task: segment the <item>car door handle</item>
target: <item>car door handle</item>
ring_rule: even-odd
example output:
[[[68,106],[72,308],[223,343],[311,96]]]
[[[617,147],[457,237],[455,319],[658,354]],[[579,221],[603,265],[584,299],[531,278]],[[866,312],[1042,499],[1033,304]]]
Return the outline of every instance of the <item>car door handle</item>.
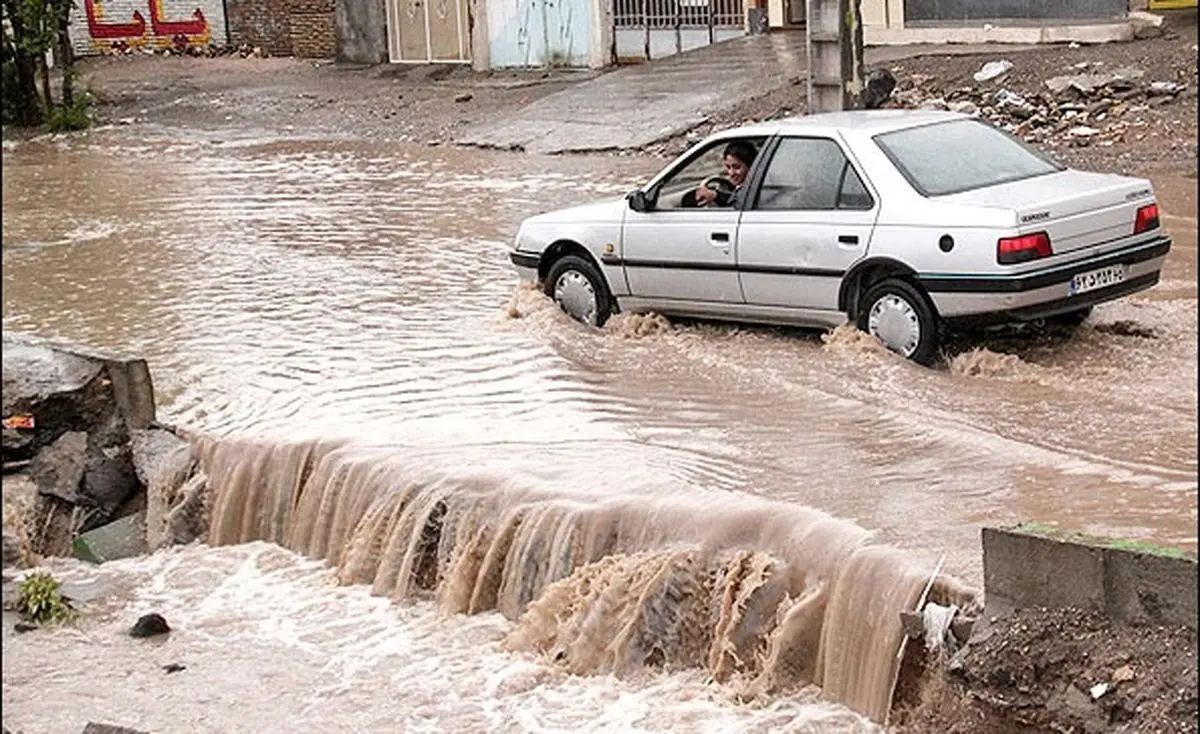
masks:
[[[859,242],[859,237],[856,235],[840,235],[838,238],[838,243],[846,245],[857,245]]]
[[[717,243],[721,243],[725,244],[729,243],[730,239],[728,232],[711,232],[711,238],[712,242]]]

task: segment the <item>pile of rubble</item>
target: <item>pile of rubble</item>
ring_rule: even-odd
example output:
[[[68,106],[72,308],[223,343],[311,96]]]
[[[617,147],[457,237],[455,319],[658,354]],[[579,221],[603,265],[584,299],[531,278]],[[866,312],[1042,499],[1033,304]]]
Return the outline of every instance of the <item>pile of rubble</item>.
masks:
[[[56,347],[24,335],[5,332],[3,342],[3,552],[5,568],[33,564],[39,556],[72,554],[93,562],[133,555],[181,540],[186,543],[202,534],[206,477],[197,470],[190,442],[156,420],[152,381],[145,360]]]
[[[152,56],[187,56],[209,58],[237,55],[241,58],[266,58],[271,55],[263,47],[241,44],[236,46],[211,44],[203,45],[180,43],[164,46],[133,46],[117,43],[101,52],[105,55],[116,56],[147,55]]]
[[[889,106],[904,108],[945,109],[981,117],[1030,142],[1052,148],[1059,146],[1111,146],[1144,137],[1150,119],[1144,114],[1152,108],[1170,104],[1186,95],[1196,95],[1196,87],[1171,79],[1154,80],[1138,65],[1107,70],[1102,62],[1078,62],[1070,73],[1045,79],[1039,91],[1022,93],[1005,86],[1002,81],[1014,65],[1004,60],[985,64],[974,76],[975,84],[951,89],[938,89],[932,75],[915,74],[902,81],[892,95]]]

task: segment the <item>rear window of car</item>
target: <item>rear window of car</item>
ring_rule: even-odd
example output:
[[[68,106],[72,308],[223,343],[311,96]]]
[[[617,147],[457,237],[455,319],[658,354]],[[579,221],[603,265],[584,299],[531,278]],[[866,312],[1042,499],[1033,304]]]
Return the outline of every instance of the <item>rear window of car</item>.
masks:
[[[946,195],[1017,181],[1063,170],[1062,166],[1027,144],[982,121],[964,119],[926,125],[875,135],[874,140],[913,187],[926,197]]]

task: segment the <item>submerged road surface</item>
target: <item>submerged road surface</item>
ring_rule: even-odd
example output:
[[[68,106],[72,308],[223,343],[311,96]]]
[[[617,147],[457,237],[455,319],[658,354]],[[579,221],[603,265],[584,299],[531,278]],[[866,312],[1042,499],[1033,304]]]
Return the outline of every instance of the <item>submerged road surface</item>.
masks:
[[[1175,246],[1156,290],[1100,308],[1077,333],[1001,333],[961,340],[934,370],[905,363],[850,329],[827,334],[617,316],[601,331],[571,323],[536,290],[518,285],[508,266],[506,246],[524,215],[622,193],[655,172],[658,162],[633,158],[565,158],[355,142],[206,139],[109,129],[73,139],[20,143],[3,153],[4,328],[148,358],[163,419],[220,437],[335,438],[392,447],[411,465],[473,471],[588,495],[754,496],[823,510],[912,552],[931,569],[943,553],[948,571],[978,586],[980,526],[1029,520],[1197,549],[1197,299],[1195,181],[1169,176],[1154,179]],[[495,647],[506,621],[493,614],[441,628],[431,607],[388,612],[362,591],[339,590],[325,573],[282,550],[235,546],[216,550],[195,548],[129,563],[125,581],[95,579],[96,572],[66,563],[64,573],[81,583],[108,584],[126,602],[82,632],[51,631],[16,664],[5,637],[5,723],[28,731],[59,731],[89,694],[70,662],[132,655],[115,636],[126,615],[169,602],[206,633],[179,641],[180,662],[209,672],[196,691],[288,726],[264,696],[259,708],[237,697],[245,686],[298,696],[321,709],[323,732],[375,727],[362,713],[400,683],[362,688],[366,678],[420,679],[411,704],[391,703],[378,716],[408,722],[408,730],[644,727],[648,730],[782,730],[773,710],[743,711],[716,697],[697,674],[657,674],[636,682],[565,678]],[[792,730],[818,730],[833,716],[845,730],[870,728],[860,717],[826,704],[789,701]],[[156,724],[155,731],[243,731],[199,704],[173,704],[188,720]],[[243,678],[224,680],[217,636],[244,640]],[[506,704],[479,691],[510,691]],[[133,691],[122,706],[142,706]]]

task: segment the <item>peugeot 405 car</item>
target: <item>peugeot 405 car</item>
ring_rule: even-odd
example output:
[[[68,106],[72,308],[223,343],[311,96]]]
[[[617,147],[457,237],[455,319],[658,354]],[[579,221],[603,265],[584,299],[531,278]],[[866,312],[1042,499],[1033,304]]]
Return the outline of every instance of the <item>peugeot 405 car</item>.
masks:
[[[1026,143],[979,119],[949,112],[882,110],[821,114],[741,127],[716,133],[688,150],[642,187],[622,198],[533,216],[522,222],[509,257],[522,278],[535,280],[571,317],[598,327],[617,311],[824,328],[852,322],[904,357],[927,364],[936,358],[945,328],[1040,320],[1080,323],[1095,305],[1155,286],[1171,242],[1161,229],[1154,190],[1146,179],[1068,169]]]

